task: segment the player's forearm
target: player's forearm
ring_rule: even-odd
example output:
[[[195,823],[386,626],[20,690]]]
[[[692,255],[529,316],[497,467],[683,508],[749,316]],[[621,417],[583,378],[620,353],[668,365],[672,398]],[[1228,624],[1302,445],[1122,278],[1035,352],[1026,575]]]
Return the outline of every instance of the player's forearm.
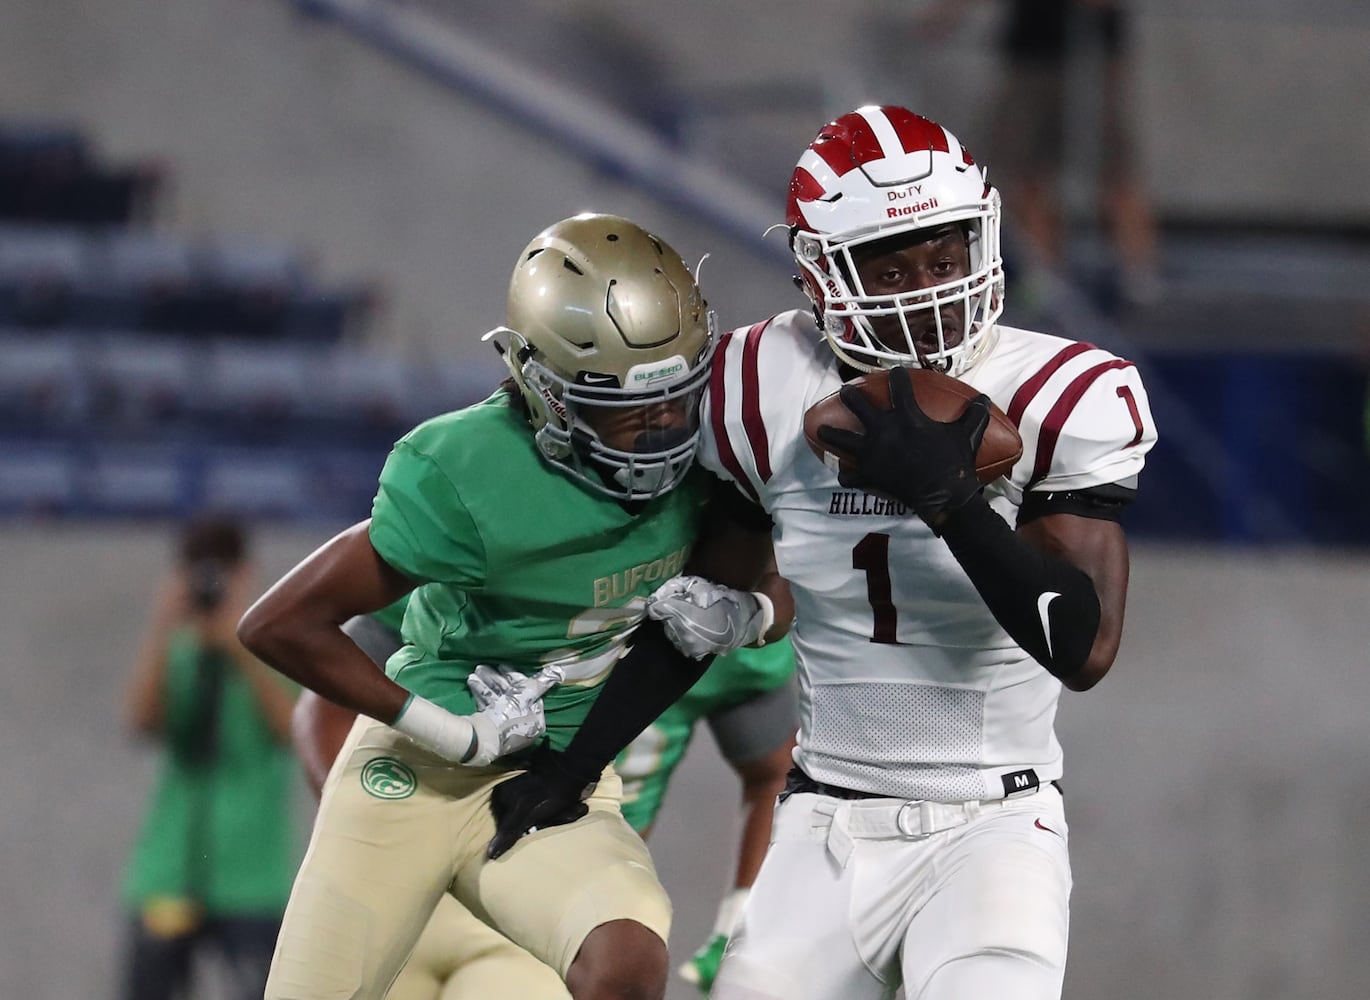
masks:
[[[409,693],[391,680],[331,621],[281,615],[259,602],[244,617],[238,628],[238,636],[244,647],[268,666],[336,704],[387,723],[393,722],[408,701]]]
[[[770,600],[774,616],[773,621],[762,637],[767,643],[779,640],[787,634],[793,622],[794,612],[794,604],[788,583],[773,570],[765,574],[753,590],[764,595]]]
[[[1029,545],[979,495],[949,516],[940,534],[1001,626],[1017,644],[1068,687],[1084,690],[1093,682],[1083,680],[1101,623],[1100,599],[1089,575],[1066,560]]]
[[[645,619],[638,627],[631,641],[631,649],[615,666],[577,732],[559,759],[565,767],[589,782],[670,705],[683,696],[707,669],[713,656],[694,659],[683,654],[667,639],[659,622]]]
[[[341,624],[355,616],[383,608],[401,597],[415,585],[385,564],[371,545],[365,520],[337,534],[289,572],[252,605],[237,626],[237,636],[243,646],[269,666],[333,702],[386,723],[393,722],[407,703],[410,694],[388,678],[342,630]]]

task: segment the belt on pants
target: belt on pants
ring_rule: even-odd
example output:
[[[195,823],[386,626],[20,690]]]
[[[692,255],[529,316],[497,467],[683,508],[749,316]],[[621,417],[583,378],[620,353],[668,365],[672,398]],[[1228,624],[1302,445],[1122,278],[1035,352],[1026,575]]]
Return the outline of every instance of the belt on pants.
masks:
[[[846,788],[817,781],[804,772],[799,766],[795,765],[789,770],[784,788],[780,794],[781,802],[791,794],[810,793],[841,799],[859,799],[892,798],[886,794]],[[1033,775],[1031,791],[1035,792],[1037,788],[1035,773],[1030,770],[1016,773]],[[1063,788],[1060,780],[1054,779],[1048,782],[1063,795]],[[1006,798],[1009,790],[1006,779]],[[1024,792],[1015,792],[1017,796]]]
[[[790,773],[783,795],[811,793],[823,796],[829,801],[818,801],[813,806],[814,828],[827,827],[827,848],[839,865],[844,866],[852,851],[855,840],[918,840],[964,825],[972,819],[1002,807],[1013,799],[977,800],[947,803],[921,800],[907,800],[830,786],[814,780],[795,767]]]

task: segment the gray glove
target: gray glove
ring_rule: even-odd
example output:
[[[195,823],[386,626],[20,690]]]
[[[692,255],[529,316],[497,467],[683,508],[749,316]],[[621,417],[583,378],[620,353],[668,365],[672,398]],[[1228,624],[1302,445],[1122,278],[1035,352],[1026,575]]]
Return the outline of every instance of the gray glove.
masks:
[[[546,723],[541,699],[546,692],[563,678],[562,666],[549,666],[531,678],[511,668],[479,666],[468,678],[468,686],[475,698],[479,710],[471,715],[456,715],[423,697],[412,694],[391,727],[454,763],[475,767],[488,765],[501,756],[530,746],[546,732]]]
[[[477,751],[471,759],[464,762],[472,766],[483,766],[504,755],[532,746],[547,731],[542,697],[565,677],[560,665],[546,667],[536,675],[529,676],[512,667],[480,665],[466,679],[479,711],[468,717],[477,733]]]
[[[662,622],[665,633],[678,650],[696,660],[708,655],[724,655],[744,646],[761,645],[765,633],[774,622],[774,611],[770,600],[763,594],[733,589],[696,576],[682,575],[670,579],[648,598],[647,613],[649,617]]]

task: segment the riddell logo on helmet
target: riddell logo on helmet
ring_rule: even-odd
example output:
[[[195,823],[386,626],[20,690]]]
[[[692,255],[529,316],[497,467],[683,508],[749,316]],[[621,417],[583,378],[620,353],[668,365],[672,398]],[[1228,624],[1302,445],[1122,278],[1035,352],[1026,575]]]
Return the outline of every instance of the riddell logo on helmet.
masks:
[[[540,394],[552,412],[559,420],[566,421],[568,418],[568,412],[562,401],[545,388],[540,390]]]
[[[938,207],[938,201],[935,197],[927,200],[908,205],[887,208],[887,218],[896,218],[919,213]],[[891,192],[891,199],[897,195]]]

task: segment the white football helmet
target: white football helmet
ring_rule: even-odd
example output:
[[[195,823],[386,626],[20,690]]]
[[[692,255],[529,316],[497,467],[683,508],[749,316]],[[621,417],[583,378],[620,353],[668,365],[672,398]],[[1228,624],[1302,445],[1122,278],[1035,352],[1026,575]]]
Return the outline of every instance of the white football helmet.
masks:
[[[508,346],[497,343],[528,409],[538,449],[547,461],[597,492],[625,500],[649,500],[681,483],[699,444],[699,404],[716,342],[714,319],[690,270],[670,246],[627,219],[610,215],[584,214],[556,223],[534,238],[521,253],[508,286],[507,326],[491,331],[487,338],[504,336]]]
[[[829,344],[844,362],[864,372],[901,365],[933,368],[955,376],[969,369],[991,346],[1003,304],[1004,279],[1000,246],[1000,197],[970,155],[947,129],[900,106],[865,106],[824,125],[800,159],[792,175],[786,218],[802,283]],[[948,223],[962,223],[969,241],[970,274],[931,288],[894,295],[866,295],[852,257],[853,248]],[[904,343],[891,344],[875,336],[869,317],[899,316]],[[961,337],[945,331],[941,312],[948,307],[963,307]],[[929,315],[936,318],[936,349],[918,348],[916,330],[926,326]]]

